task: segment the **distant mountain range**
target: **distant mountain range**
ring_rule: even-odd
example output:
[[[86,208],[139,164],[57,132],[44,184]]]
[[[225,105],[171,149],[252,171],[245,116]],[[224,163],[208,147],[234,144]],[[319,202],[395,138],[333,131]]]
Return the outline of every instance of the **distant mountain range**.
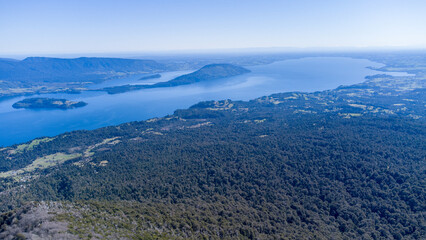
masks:
[[[16,61],[8,59],[0,59],[0,79],[4,81],[17,81],[24,82],[28,81],[57,82],[75,81],[79,82],[86,81],[98,81],[103,78],[121,73],[140,72],[155,72],[164,70],[165,66],[152,60],[127,59],[113,58],[89,58],[85,57],[72,59],[53,58],[43,57],[30,57],[20,61]]]

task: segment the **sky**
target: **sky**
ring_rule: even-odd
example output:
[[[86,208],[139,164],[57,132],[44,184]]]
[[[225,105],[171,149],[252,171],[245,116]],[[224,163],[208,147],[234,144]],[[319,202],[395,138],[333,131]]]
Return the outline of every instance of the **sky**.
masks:
[[[343,48],[347,47],[366,48],[385,47],[426,48],[426,0],[420,0],[148,0],[74,0],[70,1],[62,0],[0,0],[0,56],[20,54],[90,53],[139,52],[232,49],[257,48]]]

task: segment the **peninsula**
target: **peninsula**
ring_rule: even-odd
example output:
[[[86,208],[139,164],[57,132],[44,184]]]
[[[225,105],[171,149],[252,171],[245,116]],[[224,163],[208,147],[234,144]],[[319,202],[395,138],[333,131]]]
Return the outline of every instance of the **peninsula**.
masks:
[[[111,94],[123,93],[125,92],[143,89],[155,88],[168,87],[172,87],[191,84],[199,82],[209,81],[241,75],[250,72],[248,69],[238,66],[230,64],[209,64],[194,72],[177,77],[169,81],[165,82],[160,82],[155,84],[149,85],[126,85],[110,87],[99,89]]]

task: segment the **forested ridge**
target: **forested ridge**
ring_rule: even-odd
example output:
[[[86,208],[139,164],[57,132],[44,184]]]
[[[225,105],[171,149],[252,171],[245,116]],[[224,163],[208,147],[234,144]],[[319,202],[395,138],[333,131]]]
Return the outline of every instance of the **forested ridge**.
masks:
[[[250,72],[250,70],[236,65],[228,64],[211,64],[204,66],[198,70],[191,73],[180,76],[168,81],[155,83],[150,85],[125,85],[109,87],[104,88],[99,90],[107,91],[110,94],[114,94],[144,89],[157,88],[168,87],[172,87],[191,84],[199,82],[207,82],[212,81],[223,78],[227,78],[236,76]]]
[[[328,91],[311,93],[281,93],[244,102],[231,100],[203,102],[169,116],[88,131],[76,131],[49,138],[41,138],[28,143],[0,149],[0,188],[0,203],[3,213],[0,218],[0,237],[12,239],[17,237],[28,238],[36,236],[57,238],[116,239],[376,239],[424,239],[426,235],[426,161],[425,87],[407,88],[413,84],[405,78],[376,76],[364,83]]]

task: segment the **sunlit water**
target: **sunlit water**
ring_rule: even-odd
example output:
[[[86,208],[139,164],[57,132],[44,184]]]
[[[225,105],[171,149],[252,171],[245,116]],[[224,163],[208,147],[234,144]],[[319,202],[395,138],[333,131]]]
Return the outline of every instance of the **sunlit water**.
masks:
[[[159,117],[171,114],[177,109],[187,108],[200,101],[225,99],[240,100],[247,100],[274,93],[293,91],[303,91],[310,92],[336,88],[341,85],[348,85],[363,82],[365,76],[383,73],[366,68],[367,66],[378,67],[383,65],[368,60],[345,58],[320,58],[316,57],[282,61],[266,65],[248,67],[252,72],[241,76],[204,83],[168,88],[147,89],[119,94],[109,95],[104,92],[85,92],[81,94],[43,94],[32,97],[44,97],[65,98],[71,100],[86,101],[88,105],[82,108],[66,110],[39,110],[13,109],[12,104],[25,98],[20,97],[0,102],[0,146],[6,146],[27,141],[37,137],[52,136],[69,131],[83,129],[91,129],[138,120],[144,120],[154,117]],[[190,71],[162,73],[162,79],[150,79],[139,82],[140,74],[126,78],[112,80],[89,87],[93,89],[110,86],[129,84],[150,84],[161,81],[166,81]],[[392,73],[392,75],[403,75],[406,73]]]

